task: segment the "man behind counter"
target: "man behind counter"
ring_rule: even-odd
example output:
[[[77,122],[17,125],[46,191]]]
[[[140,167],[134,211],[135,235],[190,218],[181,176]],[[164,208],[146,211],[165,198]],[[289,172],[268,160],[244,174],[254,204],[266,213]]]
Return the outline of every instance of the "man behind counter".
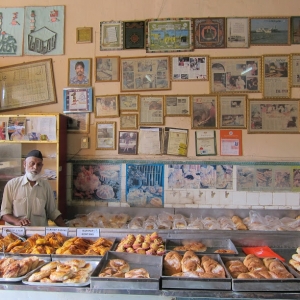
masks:
[[[28,153],[24,162],[25,175],[11,179],[7,183],[4,189],[1,210],[1,218],[6,222],[12,225],[21,226],[48,226],[48,219],[54,221],[57,226],[66,226],[60,212],[56,209],[56,205],[52,189],[47,180],[42,180],[40,175],[43,165],[43,158],[42,153],[38,150],[33,150]]]

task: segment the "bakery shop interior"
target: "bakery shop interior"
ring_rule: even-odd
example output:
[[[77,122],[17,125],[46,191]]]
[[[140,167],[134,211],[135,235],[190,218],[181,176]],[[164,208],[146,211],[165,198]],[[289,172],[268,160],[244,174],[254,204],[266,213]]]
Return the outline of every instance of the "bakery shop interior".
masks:
[[[54,1],[16,0],[0,8],[0,290],[7,298],[19,296],[26,291],[30,299],[38,299],[44,291],[61,299],[66,295],[77,300],[84,292],[86,299],[107,299],[113,295],[118,299],[149,298],[173,299],[194,298],[217,299],[299,299],[300,265],[300,137],[300,17],[298,0],[283,1],[207,0],[132,0],[128,1],[112,0],[60,0]]]

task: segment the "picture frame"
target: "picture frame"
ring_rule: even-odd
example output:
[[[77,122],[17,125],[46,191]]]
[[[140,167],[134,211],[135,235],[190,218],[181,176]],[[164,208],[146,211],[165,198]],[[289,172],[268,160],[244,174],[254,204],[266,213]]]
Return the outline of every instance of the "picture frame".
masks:
[[[262,60],[263,58],[263,76],[262,74],[263,82],[263,98],[289,98],[291,94],[290,81],[290,55],[286,54],[282,55],[278,54],[279,55],[263,55]]]
[[[120,129],[126,130],[131,129],[137,129],[138,127],[138,114],[134,114],[122,113],[120,115]]]
[[[261,62],[262,60],[260,56],[250,56],[248,57],[210,57],[210,68],[209,72],[210,76],[210,93],[229,93],[231,94],[236,93],[257,93],[261,92]]]
[[[93,97],[92,89],[91,87],[85,88],[80,88],[82,87],[74,88],[76,87],[72,88],[64,88],[63,91],[63,112],[66,113],[73,113],[92,112],[93,110],[93,105],[92,101]]]
[[[171,90],[170,69],[170,60],[169,56],[155,56],[153,57],[135,57],[121,58],[120,72],[121,76],[121,86],[120,90],[123,92],[135,91],[145,91],[149,90],[153,91],[158,90]]]
[[[190,96],[188,95],[167,95],[166,94],[164,103],[165,105],[165,116],[173,117],[174,116],[189,116],[191,115],[190,102]]]
[[[247,17],[227,17],[226,20],[226,47],[229,48],[249,48],[249,18]]]
[[[180,56],[171,56],[171,73],[172,75],[171,80],[174,81],[208,81],[208,64],[209,60],[207,55],[184,55]]]
[[[219,128],[221,129],[230,128],[234,128],[247,129],[247,95],[219,95],[218,100],[219,109],[218,107],[219,117]]]
[[[144,125],[164,125],[164,96],[160,95],[151,96],[149,95],[141,95],[140,98],[140,106],[139,121],[139,125],[143,126]]]
[[[137,155],[138,139],[138,132],[130,131],[119,131],[118,146],[118,154],[129,155]]]
[[[187,156],[188,150],[188,129],[173,128],[167,127],[165,129],[165,138],[164,142],[167,143],[166,147],[166,154],[169,155],[183,156]]]
[[[92,59],[90,58],[69,58],[68,61],[68,86],[91,86],[92,84]]]
[[[95,96],[95,117],[98,118],[115,117],[119,117],[119,106],[118,95],[106,95],[102,96]]]
[[[93,41],[93,27],[80,27],[76,28],[76,43],[80,44],[83,43],[92,43]]]
[[[146,19],[146,53],[171,52],[192,51],[194,50],[193,35],[193,18],[162,18],[160,19]]]
[[[195,140],[196,156],[213,156],[217,155],[216,137],[216,133],[215,130],[196,130],[195,133]]]
[[[247,110],[248,118],[248,133],[271,133],[276,134],[285,133],[299,133],[299,100],[293,99],[275,99],[248,99],[248,105]]]
[[[134,112],[139,110],[139,94],[120,94],[119,97],[120,112]]]
[[[291,19],[291,44],[300,44],[300,16],[292,16]]]
[[[300,53],[292,53],[291,56],[291,79],[292,87],[299,87],[300,85]]]
[[[277,16],[279,17],[253,17],[249,18],[250,26],[249,24],[250,32],[250,46],[268,46],[272,45],[281,46],[279,45],[285,46],[290,45],[290,17],[283,17]]]
[[[210,128],[212,129],[217,128],[217,120],[218,112],[217,114],[218,104],[218,100],[217,95],[191,95],[191,112],[192,110],[191,118],[192,122],[191,127],[193,129],[206,129]]]
[[[90,129],[89,122],[90,124],[90,115],[91,114],[83,112],[85,113],[70,113],[66,114],[67,118],[67,132],[76,134],[79,133],[89,133]]]
[[[101,21],[100,24],[100,51],[122,50],[123,48],[123,21]]]
[[[144,20],[140,20],[138,21],[124,21],[123,25],[124,27],[123,31],[124,33],[124,49],[144,49],[145,47],[145,22]]]
[[[105,121],[107,122],[96,122],[96,150],[115,150],[116,148],[116,122],[111,122]]]
[[[225,25],[226,25],[224,17],[218,18],[207,18],[194,18],[194,48],[197,49],[220,48],[225,48],[225,40],[226,42],[225,34],[226,36]]]
[[[119,73],[120,61],[120,57],[118,56],[112,56],[108,57],[95,57],[95,82],[112,82],[119,81],[120,79]]]

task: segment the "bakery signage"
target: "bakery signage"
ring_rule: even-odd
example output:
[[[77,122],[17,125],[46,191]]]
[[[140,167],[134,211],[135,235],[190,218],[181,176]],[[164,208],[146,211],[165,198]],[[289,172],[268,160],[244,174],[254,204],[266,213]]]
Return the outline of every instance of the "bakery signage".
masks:
[[[45,231],[47,236],[48,233],[58,233],[58,232],[65,236],[68,236],[68,227],[46,227]]]
[[[92,229],[78,228],[76,231],[76,236],[79,237],[86,237],[84,238],[91,237],[98,237],[100,236],[100,232],[99,229]]]
[[[3,235],[5,236],[9,234],[10,233],[16,234],[21,236],[25,236],[25,228],[23,227],[3,227]]]

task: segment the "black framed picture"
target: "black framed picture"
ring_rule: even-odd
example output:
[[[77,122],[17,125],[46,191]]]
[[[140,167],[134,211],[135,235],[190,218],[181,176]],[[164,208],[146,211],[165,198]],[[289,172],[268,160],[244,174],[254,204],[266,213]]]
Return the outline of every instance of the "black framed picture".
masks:
[[[124,27],[123,31],[124,35],[124,49],[143,49],[145,46],[145,22],[143,21],[125,21],[124,23]]]

